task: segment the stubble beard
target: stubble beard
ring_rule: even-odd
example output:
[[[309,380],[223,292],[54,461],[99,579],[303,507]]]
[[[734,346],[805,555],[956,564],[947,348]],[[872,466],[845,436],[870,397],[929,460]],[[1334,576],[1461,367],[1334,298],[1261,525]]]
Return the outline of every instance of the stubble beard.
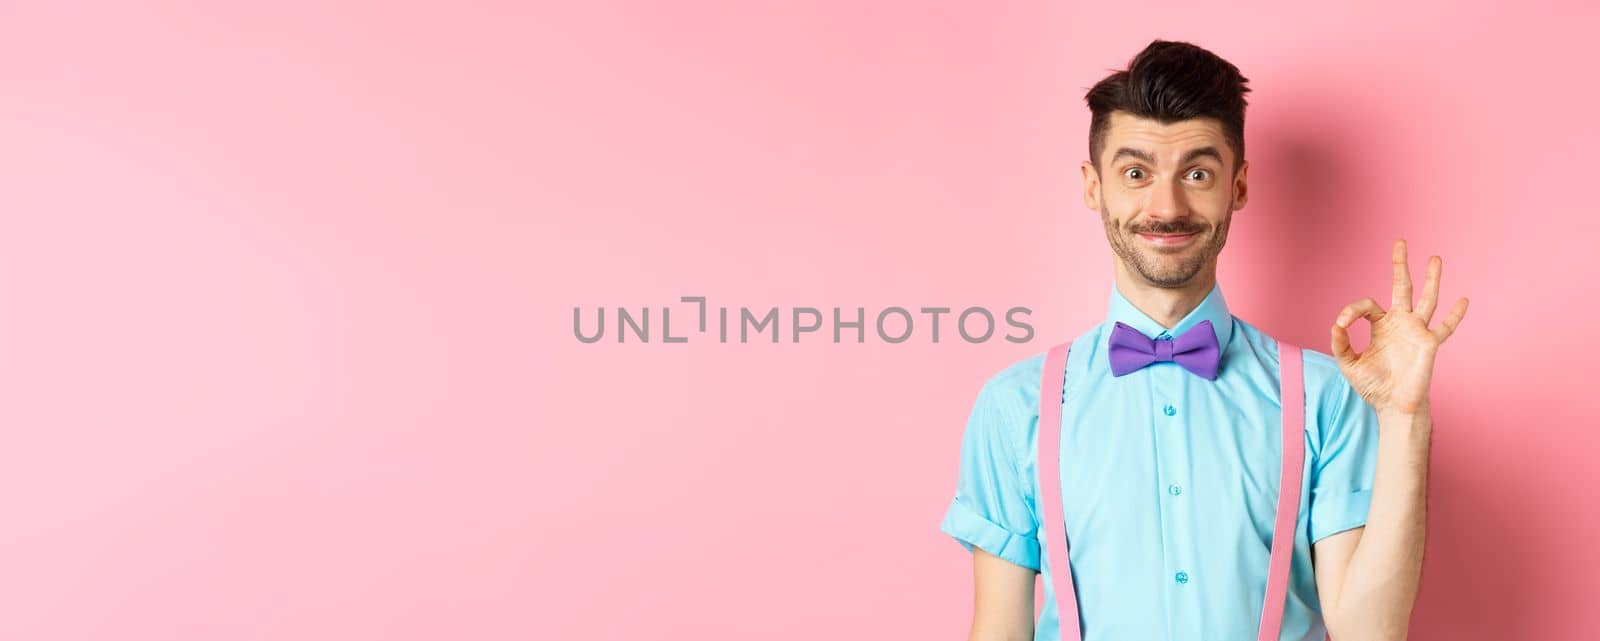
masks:
[[[1181,287],[1189,283],[1219,254],[1226,242],[1232,214],[1231,210],[1221,224],[1207,233],[1204,229],[1182,224],[1148,226],[1139,230],[1160,233],[1181,233],[1198,230],[1202,236],[1193,245],[1169,252],[1143,245],[1136,232],[1117,226],[1106,209],[1102,206],[1102,219],[1108,240],[1116,256],[1128,267],[1153,286],[1167,288]]]

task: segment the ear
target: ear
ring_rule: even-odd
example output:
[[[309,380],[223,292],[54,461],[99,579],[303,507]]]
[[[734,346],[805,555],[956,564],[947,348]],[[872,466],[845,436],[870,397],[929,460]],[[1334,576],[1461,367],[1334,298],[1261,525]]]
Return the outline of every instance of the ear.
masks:
[[[1091,210],[1097,213],[1101,211],[1099,178],[1092,163],[1088,161],[1084,161],[1081,166],[1084,183],[1084,204]]]
[[[1249,166],[1249,161],[1244,161],[1236,174],[1233,182],[1234,194],[1232,209],[1236,211],[1242,209],[1245,205],[1248,199],[1248,194],[1247,177]]]

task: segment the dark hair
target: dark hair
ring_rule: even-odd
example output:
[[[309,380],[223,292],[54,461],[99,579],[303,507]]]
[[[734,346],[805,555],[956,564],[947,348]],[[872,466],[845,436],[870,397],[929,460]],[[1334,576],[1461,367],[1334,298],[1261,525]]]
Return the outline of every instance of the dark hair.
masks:
[[[1244,120],[1248,79],[1242,76],[1237,67],[1207,50],[1187,42],[1158,40],[1153,41],[1130,61],[1127,70],[1117,71],[1094,85],[1085,97],[1092,114],[1089,139],[1091,159],[1097,171],[1112,112],[1119,111],[1167,124],[1195,118],[1210,117],[1219,120],[1224,137],[1234,152],[1235,160],[1233,169],[1237,172],[1244,159]]]

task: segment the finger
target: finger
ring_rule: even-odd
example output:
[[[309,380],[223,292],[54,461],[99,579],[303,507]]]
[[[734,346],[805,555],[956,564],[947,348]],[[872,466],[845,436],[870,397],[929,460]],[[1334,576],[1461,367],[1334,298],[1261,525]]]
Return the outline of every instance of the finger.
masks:
[[[1407,259],[1406,247],[1404,239],[1397,239],[1394,246],[1392,257],[1394,280],[1392,300],[1390,309],[1397,311],[1411,311],[1412,301],[1412,286]]]
[[[1464,317],[1469,303],[1467,298],[1463,297],[1454,305],[1450,314],[1442,321],[1440,326],[1432,331],[1435,336],[1441,344],[1451,335]]]
[[[1360,355],[1352,349],[1347,329],[1335,323],[1331,328],[1332,340],[1332,354],[1340,363],[1347,363],[1357,361]]]
[[[1436,308],[1442,271],[1442,258],[1438,256],[1431,256],[1427,268],[1427,274],[1423,292],[1415,310],[1416,314],[1422,319],[1425,326],[1431,322],[1431,317]]]
[[[1356,319],[1366,317],[1371,323],[1376,323],[1384,317],[1386,313],[1373,298],[1368,297],[1344,307],[1336,318],[1335,326],[1341,328],[1348,328]]]

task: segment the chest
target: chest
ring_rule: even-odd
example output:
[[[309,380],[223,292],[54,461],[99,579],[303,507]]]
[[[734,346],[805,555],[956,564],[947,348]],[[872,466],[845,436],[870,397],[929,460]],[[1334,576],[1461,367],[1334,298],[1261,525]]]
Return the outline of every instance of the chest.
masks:
[[[1254,540],[1269,544],[1277,505],[1282,458],[1281,405],[1273,386],[1260,385],[1248,377],[1204,381],[1172,364],[1157,364],[1123,377],[1085,377],[1076,385],[1069,379],[1062,414],[1062,490],[1069,530],[1081,529],[1085,546],[1095,540],[1148,541],[1160,536],[1194,539],[1196,544],[1239,545]]]

